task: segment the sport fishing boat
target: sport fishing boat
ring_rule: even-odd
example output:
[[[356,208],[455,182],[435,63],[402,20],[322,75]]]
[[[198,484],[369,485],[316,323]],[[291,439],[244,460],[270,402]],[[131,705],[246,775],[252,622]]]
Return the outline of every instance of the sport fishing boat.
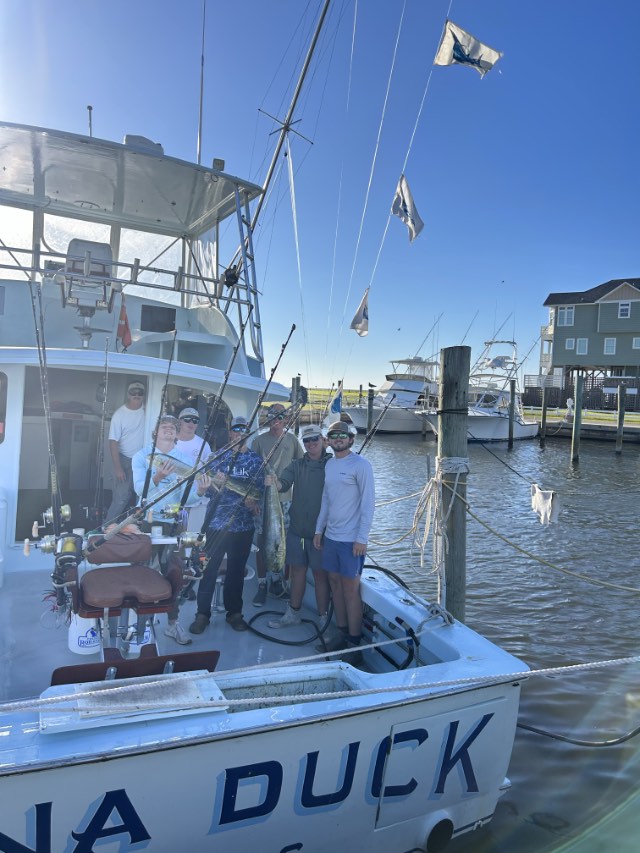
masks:
[[[517,344],[513,341],[491,340],[484,343],[485,347],[470,373],[468,397],[468,416],[467,437],[470,442],[481,442],[506,441],[509,437],[509,424],[511,400],[511,382],[515,381],[513,436],[514,440],[532,439],[538,434],[538,422],[525,418],[517,376],[520,365],[517,358]],[[426,420],[433,431],[437,434],[438,417],[434,407],[416,413],[419,418]]]
[[[155,627],[182,589],[183,578],[159,591],[151,576],[167,581],[145,560],[166,538],[141,537],[143,553],[95,564],[84,528],[94,526],[94,494],[103,487],[95,454],[129,382],[137,380],[147,388],[147,435],[151,432],[165,392],[168,406],[187,386],[206,409],[224,385],[224,402],[234,415],[248,413],[266,387],[248,206],[263,188],[225,173],[174,159],[143,139],[120,143],[4,123],[0,127],[0,212],[3,276],[0,285],[0,521],[0,610],[2,614],[0,702],[0,848],[10,850],[134,850],[147,843],[154,850],[268,849],[319,851],[330,843],[386,853],[435,847],[488,821],[504,789],[517,718],[523,664],[378,569],[366,568],[362,580],[365,647],[362,666],[307,651],[309,625],[291,629],[292,646],[262,632],[237,634],[220,618],[183,653]],[[227,220],[238,223],[241,264],[219,268],[219,225]],[[19,543],[36,538],[42,547],[26,558]],[[185,602],[180,618],[187,625],[196,604]],[[189,541],[183,533],[171,540],[188,555]],[[47,508],[57,488],[64,500]],[[283,388],[271,386],[273,397],[287,397]]]
[[[416,420],[414,413],[425,408],[429,409],[437,400],[437,362],[415,356],[410,358],[391,361],[392,371],[386,375],[385,381],[377,390],[373,400],[373,424],[379,420],[376,430],[381,433],[419,433],[421,429],[420,422]],[[349,416],[353,424],[359,432],[368,432],[368,403],[361,403],[357,405],[343,407],[343,412]]]

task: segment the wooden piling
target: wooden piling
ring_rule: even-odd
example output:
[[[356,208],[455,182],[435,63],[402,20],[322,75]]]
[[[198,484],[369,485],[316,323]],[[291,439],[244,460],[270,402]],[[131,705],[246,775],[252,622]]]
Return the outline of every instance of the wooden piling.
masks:
[[[363,397],[363,388],[362,384],[360,384],[359,389],[358,401],[358,405],[362,405]]]
[[[584,379],[582,373],[576,374],[575,389],[574,418],[573,423],[571,453],[571,462],[576,464],[579,460],[580,444],[580,435],[582,415],[583,387]]]
[[[624,383],[620,383],[618,390],[618,403],[617,420],[616,443],[615,451],[617,455],[622,453],[623,437],[624,423],[626,404],[626,386]]]
[[[292,378],[291,406],[294,412],[300,395],[299,392],[301,381],[299,376],[297,376]],[[292,426],[294,433],[297,435],[299,431],[299,416],[296,416],[293,421]]]
[[[512,451],[514,442],[514,426],[515,414],[516,392],[516,380],[511,378],[509,382],[510,386],[509,417],[508,428],[508,449]]]
[[[539,443],[541,448],[545,448],[546,438],[547,415],[548,401],[547,387],[543,385],[542,392],[542,400],[541,421],[539,435],[540,436]]]
[[[370,434],[373,426],[373,411],[374,393],[374,389],[370,388],[368,389],[367,404],[367,435]]]
[[[443,495],[443,516],[447,518],[446,529],[448,548],[444,553],[446,590],[443,604],[456,619],[463,621],[465,617],[466,591],[466,512],[465,503],[467,487],[467,474],[449,470],[449,460],[467,459],[468,393],[471,348],[464,346],[446,348],[441,351],[438,422],[438,469],[442,471]]]

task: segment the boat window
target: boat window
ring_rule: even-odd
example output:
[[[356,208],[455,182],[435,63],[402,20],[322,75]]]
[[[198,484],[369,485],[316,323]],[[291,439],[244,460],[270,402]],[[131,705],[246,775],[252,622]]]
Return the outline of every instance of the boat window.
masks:
[[[5,434],[6,413],[7,407],[7,392],[8,382],[6,374],[0,372],[0,443],[4,442]]]
[[[0,278],[7,279],[25,281],[25,274],[23,270],[19,269],[18,264],[30,269],[32,264],[31,253],[33,226],[33,218],[31,212],[15,208],[1,207],[0,212],[0,232],[2,236],[2,244],[0,244],[0,263],[7,266],[0,271]],[[10,255],[8,249],[14,250]]]
[[[46,247],[52,252],[59,253],[65,257],[60,260],[65,261],[71,239],[80,239],[93,242],[110,244],[110,228],[106,225],[63,218],[63,217],[46,215],[44,219],[43,236]]]
[[[162,306],[142,305],[141,310],[141,314],[140,327],[141,331],[158,332],[167,332],[175,330],[176,309]]]

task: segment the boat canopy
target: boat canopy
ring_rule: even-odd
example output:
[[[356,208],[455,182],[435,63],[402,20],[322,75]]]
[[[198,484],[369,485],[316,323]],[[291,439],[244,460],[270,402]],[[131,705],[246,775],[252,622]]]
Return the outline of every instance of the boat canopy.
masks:
[[[8,123],[0,123],[0,204],[31,210],[41,209],[51,214],[179,237],[196,238],[219,222],[236,213],[236,191],[246,203],[262,194],[262,187],[218,171],[164,155],[161,147],[136,136],[131,144],[120,144],[92,137]]]

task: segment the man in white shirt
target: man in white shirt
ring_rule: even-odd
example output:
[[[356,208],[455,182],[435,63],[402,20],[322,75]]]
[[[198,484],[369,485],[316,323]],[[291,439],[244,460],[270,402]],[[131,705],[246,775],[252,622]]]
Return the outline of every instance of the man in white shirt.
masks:
[[[128,385],[126,403],[115,411],[112,417],[109,434],[109,448],[113,464],[114,476],[114,485],[111,504],[107,512],[107,520],[111,521],[120,515],[131,505],[134,492],[132,470],[132,457],[142,448],[144,441],[145,409],[145,386],[136,380]]]
[[[211,449],[208,443],[202,438],[196,434],[200,421],[200,417],[198,411],[194,408],[188,407],[181,410],[178,417],[180,423],[179,428],[178,439],[176,447],[183,455],[187,456],[191,459],[192,465],[205,463],[211,454]]]
[[[357,649],[360,643],[363,611],[360,593],[360,579],[375,507],[375,496],[373,472],[369,461],[351,450],[354,440],[345,423],[335,422],[328,427],[327,436],[335,457],[327,461],[325,468],[325,479],[320,510],[315,526],[314,547],[323,551],[323,569],[328,573],[336,620],[340,633],[335,642],[327,646],[328,652],[343,648],[356,650],[344,660],[357,666],[363,656]]]

